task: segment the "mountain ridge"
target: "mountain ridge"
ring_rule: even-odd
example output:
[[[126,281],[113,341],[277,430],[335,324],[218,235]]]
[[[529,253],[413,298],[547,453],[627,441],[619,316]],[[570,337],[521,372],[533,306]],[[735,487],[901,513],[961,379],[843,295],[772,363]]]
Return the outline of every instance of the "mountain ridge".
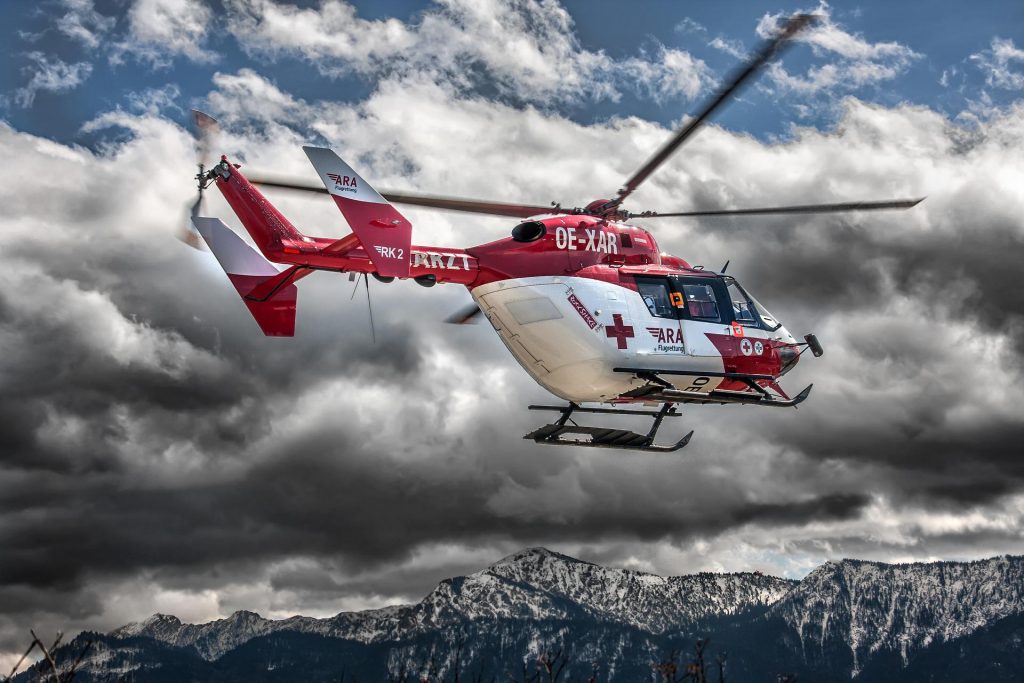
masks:
[[[1024,617],[1024,557],[1010,555],[968,562],[888,563],[851,559],[825,562],[799,581],[750,572],[694,574],[664,577],[635,569],[609,568],[542,548],[526,548],[471,574],[443,580],[418,603],[340,614],[324,618],[297,616],[272,621],[245,609],[204,624],[186,624],[173,615],[157,614],[102,635],[105,661],[128,667],[138,656],[168,674],[174,661],[191,677],[208,666],[217,680],[287,680],[287,670],[302,679],[316,680],[322,670],[302,669],[306,650],[317,662],[354,662],[367,680],[387,679],[398,668],[452,649],[457,642],[465,661],[491,672],[538,656],[538,648],[560,641],[571,645],[577,659],[604,660],[609,681],[631,681],[628,671],[646,670],[665,651],[707,636],[730,651],[733,672],[754,676],[775,665],[818,681],[885,680],[895,673],[912,673],[923,681],[934,675],[933,667],[956,660],[956,648],[1007,659],[1006,672]],[[244,657],[266,660],[267,673]],[[145,643],[161,646],[152,652]]]

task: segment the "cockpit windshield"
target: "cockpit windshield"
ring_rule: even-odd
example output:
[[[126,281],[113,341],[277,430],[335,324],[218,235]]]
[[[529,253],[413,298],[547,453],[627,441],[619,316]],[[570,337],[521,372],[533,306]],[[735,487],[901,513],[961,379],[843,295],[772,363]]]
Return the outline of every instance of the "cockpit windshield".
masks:
[[[708,323],[728,323],[735,322],[741,325],[766,329],[770,331],[778,329],[781,325],[757,300],[752,297],[730,276],[717,278],[686,276],[636,276],[637,289],[644,303],[652,316],[661,318],[690,320]]]
[[[757,300],[751,297],[732,277],[725,278],[732,305],[735,320],[743,325],[758,327],[762,326],[769,330],[775,330],[782,325]]]

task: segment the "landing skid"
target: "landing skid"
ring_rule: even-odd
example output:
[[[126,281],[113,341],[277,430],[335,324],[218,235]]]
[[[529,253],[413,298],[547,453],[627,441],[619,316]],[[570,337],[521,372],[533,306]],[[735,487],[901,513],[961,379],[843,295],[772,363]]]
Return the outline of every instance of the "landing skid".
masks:
[[[655,452],[671,452],[679,450],[688,444],[693,434],[692,430],[672,446],[655,445],[653,441],[665,417],[681,417],[672,403],[665,403],[659,411],[624,410],[601,408],[584,408],[574,402],[565,407],[534,405],[529,406],[529,410],[543,410],[561,412],[561,417],[552,424],[545,425],[524,436],[525,439],[531,439],[538,443],[553,445],[625,449]],[[629,430],[609,428],[581,426],[570,420],[571,416],[575,412],[624,415],[641,415],[653,418],[652,429],[645,436]],[[589,439],[561,438],[566,435],[577,435],[589,437]]]

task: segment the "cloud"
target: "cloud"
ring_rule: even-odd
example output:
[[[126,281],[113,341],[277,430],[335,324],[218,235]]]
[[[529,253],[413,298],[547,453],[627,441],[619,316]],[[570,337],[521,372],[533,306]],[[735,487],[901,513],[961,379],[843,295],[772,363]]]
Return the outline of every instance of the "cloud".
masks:
[[[985,83],[991,87],[1010,90],[1019,90],[1024,89],[1024,50],[1017,48],[1012,39],[993,38],[990,49],[973,54],[969,57],[985,75]]]
[[[61,0],[61,6],[67,11],[56,19],[55,26],[62,33],[71,38],[80,42],[86,47],[92,49],[98,47],[102,38],[112,30],[116,22],[115,17],[109,17],[97,12],[93,0]]]
[[[650,222],[664,250],[714,267],[731,258],[730,270],[795,332],[817,331],[827,355],[802,362],[786,379],[787,387],[815,383],[814,394],[797,412],[714,406],[687,408],[672,437],[697,425],[696,437],[679,458],[548,448],[521,439],[538,421],[523,406],[547,400],[485,325],[452,329],[439,321],[469,298],[461,288],[371,284],[379,344],[370,342],[364,305],[344,279],[322,272],[300,283],[298,335],[290,339],[264,339],[209,254],[196,254],[172,239],[194,190],[190,137],[161,114],[174,91],[141,93],[136,107],[99,116],[86,130],[113,140],[89,150],[41,139],[0,124],[0,152],[20,163],[0,168],[8,199],[0,225],[10,244],[0,257],[0,371],[6,390],[0,398],[0,604],[0,651],[22,648],[25,626],[110,628],[160,609],[203,620],[246,606],[280,616],[407,601],[425,593],[444,575],[463,573],[522,546],[544,544],[583,558],[671,574],[704,569],[757,569],[798,575],[821,560],[850,555],[893,560],[1019,552],[1024,474],[1018,462],[1024,318],[1017,272],[1022,253],[1023,178],[1015,157],[1024,139],[1024,108],[1011,106],[969,128],[925,107],[880,107],[847,98],[834,130],[794,129],[786,142],[765,142],[709,125],[630,199],[635,210],[731,207],[928,195],[911,213]],[[304,98],[253,68],[218,73],[206,101],[225,126],[219,148],[251,169],[314,175],[300,151],[303,141],[328,141],[375,184],[428,192],[577,205],[616,189],[671,132],[638,116],[582,124],[543,109],[456,89],[448,74],[417,70],[385,72],[367,97],[352,103]],[[507,235],[510,221],[409,210],[418,242],[462,247]],[[339,235],[347,230],[332,203],[271,197],[297,225],[313,234]],[[228,206],[212,192],[208,211],[239,227]],[[678,58],[667,52],[635,57],[644,64]],[[434,12],[442,18],[469,11],[453,4]],[[500,59],[480,56],[480,63],[500,74]],[[424,17],[403,27],[417,35],[429,21]],[[326,42],[302,53],[329,55]]]
[[[175,57],[184,57],[193,62],[211,62],[217,59],[216,54],[206,49],[203,44],[213,21],[213,14],[209,7],[200,0],[135,0],[128,13],[128,29],[126,38],[113,46],[110,56],[111,61],[116,64],[122,62],[128,54],[157,68],[167,68]]]
[[[705,64],[684,52],[659,46],[652,54],[614,60],[604,53],[586,50],[575,36],[571,15],[557,3],[546,0],[520,0],[513,2],[449,0],[421,13],[414,21],[361,19],[354,6],[340,0],[326,0],[317,8],[302,8],[267,0],[229,0],[228,28],[249,53],[274,57],[289,55],[308,60],[320,73],[334,77],[395,75],[443,80],[459,91],[483,86],[523,102],[569,102],[590,99],[616,98],[623,87],[658,96],[694,96],[709,79]]]
[[[768,65],[767,72],[770,81],[784,91],[805,94],[836,91],[849,91],[878,84],[903,74],[921,55],[905,45],[895,42],[872,43],[860,36],[847,31],[832,18],[832,9],[823,1],[817,8],[809,12],[817,16],[817,22],[796,40],[808,44],[816,57],[834,60],[818,66],[810,67],[804,75],[792,75],[778,62]],[[766,13],[759,22],[756,31],[759,37],[767,38],[775,34],[780,24],[788,15]]]
[[[673,29],[677,32],[685,34],[707,34],[707,29],[705,26],[689,17],[686,17],[677,24]]]
[[[87,62],[69,64],[54,56],[48,56],[36,50],[25,55],[32,64],[22,70],[31,76],[28,84],[14,91],[14,101],[24,109],[33,105],[37,92],[64,92],[75,88],[87,79],[92,71],[92,65]]]
[[[717,36],[709,42],[708,45],[729,55],[739,59],[744,59],[748,56],[741,42],[737,40],[732,40],[721,36]]]

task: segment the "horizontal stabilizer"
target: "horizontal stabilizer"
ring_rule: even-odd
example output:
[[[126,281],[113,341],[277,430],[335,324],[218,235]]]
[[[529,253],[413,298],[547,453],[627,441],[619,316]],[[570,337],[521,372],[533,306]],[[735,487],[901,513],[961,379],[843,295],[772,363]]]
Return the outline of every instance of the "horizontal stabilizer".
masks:
[[[317,171],[326,188],[336,203],[372,262],[379,276],[406,278],[410,276],[412,224],[403,216],[331,149],[307,146],[304,150]]]
[[[226,273],[264,334],[268,336],[294,336],[297,295],[297,289],[294,284],[284,284],[281,272],[241,238],[218,218],[195,217],[193,223]]]

